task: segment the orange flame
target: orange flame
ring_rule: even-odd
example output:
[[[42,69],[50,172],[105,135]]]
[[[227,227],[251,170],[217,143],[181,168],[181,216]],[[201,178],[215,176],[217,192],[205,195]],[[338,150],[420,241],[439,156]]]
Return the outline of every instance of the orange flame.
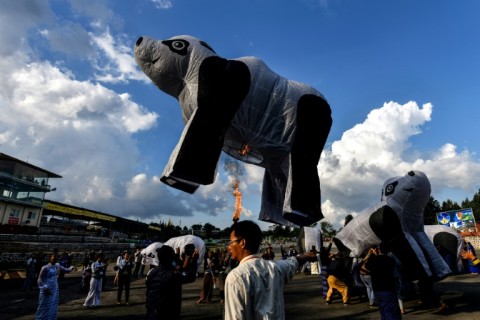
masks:
[[[249,152],[250,148],[248,144],[243,144],[242,147],[243,148],[239,150],[238,153],[242,156],[244,156]]]
[[[243,208],[242,207],[242,194],[239,190],[239,182],[238,180],[234,180],[232,184],[234,191],[233,189],[233,194],[235,198],[235,208],[233,216],[233,220],[235,223],[239,221],[241,212]]]

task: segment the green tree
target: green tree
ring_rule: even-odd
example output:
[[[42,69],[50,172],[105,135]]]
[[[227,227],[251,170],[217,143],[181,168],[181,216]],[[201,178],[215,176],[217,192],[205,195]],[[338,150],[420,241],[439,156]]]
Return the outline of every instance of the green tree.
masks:
[[[215,228],[215,226],[213,226],[213,225],[209,223],[205,223],[205,226],[204,224],[203,229],[205,233],[205,238],[210,238],[212,237],[212,233]]]
[[[465,208],[472,208],[473,213],[476,221],[480,221],[480,190],[476,193],[474,194],[472,200],[467,203],[463,203],[462,201],[462,207]]]
[[[283,226],[279,225],[275,225],[274,229],[273,230],[273,236],[275,237],[279,237],[284,236],[285,233],[284,230]]]
[[[457,210],[461,208],[459,204],[449,199],[445,200],[447,201],[442,202],[441,211]]]
[[[425,207],[423,216],[424,224],[427,225],[432,225],[437,223],[436,220],[436,215],[437,213],[442,211],[439,202],[432,196],[431,195]]]
[[[230,237],[230,233],[231,233],[230,227],[227,227],[225,228],[218,234],[219,238],[228,238]]]
[[[165,242],[169,239],[175,237],[180,236],[180,231],[175,228],[176,227],[170,224],[163,224],[161,227],[160,237],[160,241]]]
[[[322,221],[320,224],[321,230],[324,237],[328,237],[333,238],[337,233],[337,232],[333,227],[333,226],[330,222],[326,221]]]
[[[298,228],[292,228],[290,233],[290,237],[298,237],[300,233],[300,230],[302,229]]]

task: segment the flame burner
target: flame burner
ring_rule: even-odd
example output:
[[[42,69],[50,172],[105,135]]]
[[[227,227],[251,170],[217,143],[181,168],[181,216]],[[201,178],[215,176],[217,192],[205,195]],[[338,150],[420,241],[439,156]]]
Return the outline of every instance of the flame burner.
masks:
[[[244,156],[250,151],[250,146],[247,144],[243,144],[241,149],[238,151],[239,155]]]
[[[242,194],[239,190],[239,180],[235,179],[232,184],[233,190],[233,194],[235,198],[235,208],[233,216],[233,222],[235,223],[239,221],[241,212],[243,208],[242,207]]]

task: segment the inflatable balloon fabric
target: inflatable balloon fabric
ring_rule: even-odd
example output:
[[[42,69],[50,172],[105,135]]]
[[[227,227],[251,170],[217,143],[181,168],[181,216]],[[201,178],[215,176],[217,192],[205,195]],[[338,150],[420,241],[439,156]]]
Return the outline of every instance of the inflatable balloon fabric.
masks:
[[[330,105],[319,91],[305,84],[283,78],[270,69],[263,61],[254,57],[243,57],[235,59],[223,59],[205,42],[194,37],[185,35],[157,41],[147,37],[140,37],[135,44],[135,60],[142,70],[161,90],[177,99],[181,107],[185,128],[164,170],[161,181],[173,187],[189,193],[194,193],[200,185],[207,185],[214,182],[218,160],[222,151],[236,159],[265,168],[260,215],[258,219],[291,226],[307,226],[322,219],[320,185],[317,166],[332,124]]]

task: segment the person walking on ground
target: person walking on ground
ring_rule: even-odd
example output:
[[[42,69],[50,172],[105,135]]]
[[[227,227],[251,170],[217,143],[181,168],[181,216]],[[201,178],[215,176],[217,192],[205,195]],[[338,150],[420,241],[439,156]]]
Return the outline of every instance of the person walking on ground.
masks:
[[[317,261],[310,262],[310,274],[313,275],[320,275],[321,271],[319,265],[318,258]],[[313,252],[314,254],[318,254],[321,252],[317,251],[317,250],[315,245],[312,245],[310,252]]]
[[[26,275],[24,284],[22,288],[23,291],[27,290],[27,291],[33,288],[35,279],[35,268],[37,261],[36,254],[32,253],[30,257],[27,259],[26,264]]]
[[[469,250],[465,250],[461,252],[461,254],[462,258],[470,261],[476,266],[480,266],[480,259],[478,259],[475,254],[475,253]]]
[[[214,271],[215,263],[214,265],[213,255],[212,251],[208,251],[206,260],[205,264],[205,268],[204,277],[200,293],[200,297],[196,304],[206,303],[210,303],[212,298],[216,280]]]
[[[102,261],[104,265],[103,267],[102,280],[102,289],[101,287],[102,292],[106,290],[105,289],[107,281],[107,273],[108,261],[102,251],[101,254],[102,258],[101,262]]]
[[[92,276],[90,282],[90,288],[87,296],[85,301],[83,305],[88,308],[99,307],[101,302],[102,282],[103,275],[105,271],[106,264],[102,260],[102,255],[97,253],[96,257],[96,261],[92,263],[91,268]]]
[[[230,240],[228,248],[232,258],[240,262],[238,266],[229,272],[225,281],[225,320],[242,319],[246,320],[257,319],[269,319],[280,320],[285,319],[285,313],[283,291],[285,283],[294,276],[296,270],[307,261],[316,261],[316,255],[311,253],[288,258],[284,260],[266,260],[257,255],[262,238],[262,232],[258,225],[252,221],[245,220],[235,223],[231,227]]]
[[[404,308],[403,301],[402,291],[401,270],[401,263],[399,259],[390,251],[387,255],[393,259],[395,263],[394,273],[394,277],[396,286],[396,292],[399,306],[401,314],[405,314],[406,312]]]
[[[217,276],[218,281],[218,285],[217,285],[219,289],[220,303],[224,303],[225,297],[224,290],[225,284],[225,280],[228,273],[231,269],[230,260],[230,255],[228,251],[224,249],[221,254],[221,257],[219,263],[219,271],[220,269],[218,278]]]
[[[65,268],[58,264],[56,255],[51,254],[49,263],[41,268],[38,280],[38,286],[40,290],[39,299],[39,304],[35,316],[35,320],[53,320],[57,319],[57,315],[59,300],[59,289],[57,280],[59,271],[63,271],[67,273],[77,270],[73,266]]]
[[[133,279],[137,279],[139,278],[139,274],[142,263],[141,264],[142,260],[141,248],[137,248],[135,253],[134,254],[135,267],[132,275]]]
[[[272,247],[269,245],[268,245],[265,250],[264,254],[262,256],[263,259],[268,260],[274,260],[275,258],[275,256]]]
[[[468,264],[469,266],[469,272],[473,274],[478,274],[479,272],[479,267],[476,265],[475,265],[470,259]],[[471,243],[472,242],[466,242],[466,246],[468,251],[472,252],[473,256],[477,256],[476,255],[475,249]]]
[[[334,242],[330,242],[330,243],[327,247],[321,246],[320,251],[319,257],[320,261],[321,269],[320,275],[322,280],[322,296],[325,300],[329,289],[328,280],[327,282],[328,274],[328,268],[330,261],[330,253],[333,243]]]
[[[141,262],[142,266],[141,264],[139,275],[139,278],[142,279],[145,277],[145,268],[148,262],[147,263],[147,258],[146,254],[141,254],[142,257]]]
[[[335,289],[341,294],[344,305],[347,306],[349,305],[349,287],[350,283],[351,275],[346,266],[345,260],[340,254],[336,254],[331,256],[331,260],[328,267],[327,271],[328,275],[327,280],[329,287],[326,298],[326,304],[331,304],[332,300],[332,296]]]
[[[83,266],[82,274],[82,278],[80,287],[80,291],[84,293],[88,293],[90,284],[92,273],[91,266],[94,261],[94,257],[92,257],[91,253],[87,252],[85,252],[84,261],[83,259],[82,268]]]
[[[296,249],[292,244],[289,248],[289,250],[287,256],[289,257],[293,257],[297,255],[298,255],[298,251]]]
[[[123,289],[125,289],[125,304],[129,306],[130,286],[131,280],[133,267],[133,263],[130,258],[130,255],[127,251],[117,263],[118,273],[118,281],[117,300],[117,304],[121,304],[121,298]]]
[[[36,262],[35,269],[35,279],[39,279],[38,278],[40,274],[41,269],[43,266],[43,262],[45,258],[46,254],[42,252],[37,252]]]
[[[120,252],[118,256],[117,255],[116,265],[117,267],[123,257],[126,252],[127,251],[122,251],[124,252]],[[118,268],[115,268],[116,270],[114,279],[113,284],[114,286],[118,286],[118,280],[119,276],[118,271]]]
[[[398,320],[402,318],[396,292],[395,269],[395,261],[387,255],[390,250],[384,242],[382,242],[377,249],[375,254],[370,257],[366,264],[366,266],[370,271],[375,298],[378,305],[381,318],[381,320]]]
[[[360,265],[360,277],[366,288],[367,296],[369,300],[370,309],[371,308],[376,308],[377,306],[375,302],[375,298],[372,283],[370,271],[366,266],[366,264],[369,260],[372,255],[375,255],[376,249],[373,247],[369,249],[367,254],[362,261]]]
[[[159,265],[148,272],[146,279],[146,320],[155,320],[164,319],[175,320],[180,319],[182,296],[182,284],[194,282],[196,278],[198,254],[197,250],[186,254],[182,266],[175,266],[176,256],[173,248],[167,245],[164,245],[157,250]]]
[[[67,252],[63,252],[60,257],[59,262],[58,262],[62,267],[67,268],[69,267],[68,262],[68,254]],[[65,274],[66,273],[60,270],[58,277],[58,279],[64,279]]]

